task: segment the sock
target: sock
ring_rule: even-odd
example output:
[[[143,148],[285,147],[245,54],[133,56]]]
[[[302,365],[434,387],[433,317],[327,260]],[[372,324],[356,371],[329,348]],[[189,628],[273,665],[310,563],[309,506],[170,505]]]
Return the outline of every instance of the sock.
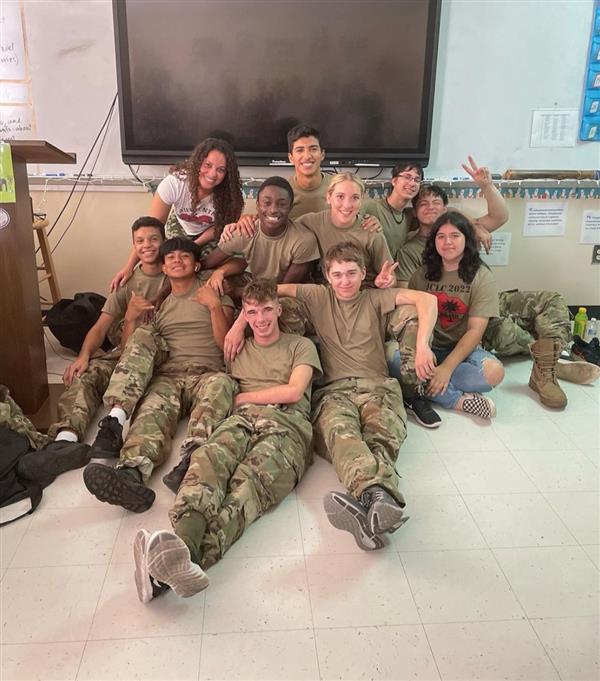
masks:
[[[74,443],[78,442],[78,438],[77,434],[72,431],[68,430],[62,430],[58,432],[55,441],[65,441]]]
[[[121,426],[124,426],[127,419],[127,414],[122,408],[118,407],[112,407],[108,415],[108,416],[116,418]]]
[[[174,528],[175,534],[181,538],[190,550],[191,560],[195,563],[199,565],[202,557],[201,546],[204,535],[206,531],[206,521],[201,513],[192,510],[188,512],[177,521]]]

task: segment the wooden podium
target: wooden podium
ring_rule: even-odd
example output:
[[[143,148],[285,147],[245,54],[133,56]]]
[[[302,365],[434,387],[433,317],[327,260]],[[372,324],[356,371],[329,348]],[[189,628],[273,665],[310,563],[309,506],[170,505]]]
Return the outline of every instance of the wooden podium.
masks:
[[[27,173],[27,163],[70,164],[77,162],[75,154],[64,152],[45,141],[24,141],[10,141],[16,194],[16,203],[1,203],[4,227],[0,229],[0,358],[0,383],[7,385],[13,397],[38,428],[43,429],[49,425],[51,411],[43,334],[32,225],[33,220]]]

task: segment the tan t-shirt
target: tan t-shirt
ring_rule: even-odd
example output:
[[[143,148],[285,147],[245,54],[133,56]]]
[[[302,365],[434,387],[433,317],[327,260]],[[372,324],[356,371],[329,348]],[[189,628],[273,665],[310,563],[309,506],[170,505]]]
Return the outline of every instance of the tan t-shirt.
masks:
[[[409,287],[418,290],[426,291],[436,296],[438,300],[438,318],[434,331],[433,346],[442,348],[455,345],[466,332],[469,317],[485,317],[490,318],[499,316],[499,307],[498,294],[495,280],[491,272],[486,266],[481,265],[471,284],[464,282],[459,276],[457,271],[443,273],[440,281],[428,281],[425,277],[425,266],[420,267],[410,278]]]
[[[237,229],[230,241],[219,244],[219,249],[229,255],[243,254],[254,277],[276,278],[279,282],[291,265],[304,263],[320,259],[317,242],[314,234],[304,227],[290,220],[284,232],[276,237],[266,235],[259,227],[253,236],[248,238]]]
[[[373,199],[368,198],[362,202],[360,213],[361,219],[367,213],[376,217],[382,225],[383,233],[394,260],[396,260],[399,249],[406,243],[409,232],[413,226],[412,223],[414,214],[412,208],[408,207],[401,211],[396,210],[389,205],[385,196]]]
[[[242,392],[250,392],[287,384],[292,372],[297,366],[304,365],[312,366],[315,371],[314,378],[321,375],[321,365],[315,345],[309,339],[296,335],[282,333],[277,341],[268,346],[261,346],[257,344],[254,338],[247,339],[243,349],[231,364],[231,376],[240,383]],[[302,398],[295,406],[309,418],[310,414],[311,385],[309,384]]]
[[[119,287],[116,291],[110,293],[101,311],[110,315],[115,319],[107,334],[111,343],[115,346],[119,345],[121,339],[122,329],[122,324],[131,296],[132,292],[149,300],[155,299],[166,280],[165,275],[161,272],[154,275],[149,275],[144,273],[141,267],[137,267],[134,271],[132,276],[123,287]]]
[[[425,248],[426,238],[422,237],[417,234],[408,240],[400,250],[397,255],[397,260],[399,265],[396,271],[398,281],[404,281],[408,282],[415,271],[419,269],[422,265],[422,256]]]
[[[186,370],[189,366],[200,367],[221,372],[224,368],[223,353],[214,340],[210,311],[207,307],[191,299],[201,285],[196,278],[189,291],[180,295],[170,294],[163,303],[153,322],[154,328],[167,343],[169,350],[169,359],[161,366],[161,370]],[[227,296],[222,296],[221,301],[224,306],[233,307],[233,301]]]
[[[385,238],[381,232],[372,233],[361,227],[359,217],[352,226],[343,230],[337,227],[330,221],[330,211],[326,210],[318,213],[310,213],[299,218],[298,222],[313,232],[317,240],[321,257],[321,267],[324,273],[324,258],[329,248],[341,242],[349,241],[359,246],[365,251],[367,276],[365,281],[370,284],[378,274],[383,264],[393,260]]]
[[[305,214],[325,210],[327,206],[326,196],[330,181],[332,176],[323,174],[320,185],[314,189],[308,190],[303,189],[298,186],[294,175],[289,180],[294,193],[294,198],[289,217],[295,219]]]
[[[389,377],[384,348],[386,315],[396,307],[395,299],[399,289],[362,289],[354,299],[347,301],[339,301],[330,286],[299,284],[297,288],[297,298],[305,303],[310,318],[320,342],[319,346],[325,383],[345,378],[357,378],[384,379]]]

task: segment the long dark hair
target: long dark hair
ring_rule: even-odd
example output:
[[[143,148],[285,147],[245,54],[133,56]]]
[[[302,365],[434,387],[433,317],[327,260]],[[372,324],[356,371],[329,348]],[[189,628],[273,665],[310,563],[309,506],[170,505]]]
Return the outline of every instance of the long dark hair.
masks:
[[[198,200],[199,176],[200,167],[209,153],[214,150],[221,152],[226,158],[226,174],[221,183],[215,187],[213,192],[215,211],[215,225],[218,239],[225,225],[232,222],[237,222],[242,213],[244,203],[238,167],[232,146],[224,140],[215,138],[208,138],[198,144],[188,159],[170,168],[170,173],[186,179],[193,202]]]
[[[442,276],[443,266],[442,259],[436,249],[436,235],[442,226],[449,223],[458,229],[465,236],[465,248],[459,265],[458,272],[460,279],[467,283],[471,283],[482,265],[486,266],[480,257],[474,229],[470,221],[460,212],[452,210],[444,213],[434,223],[428,236],[423,255],[423,262],[426,267],[425,278],[430,281],[439,281]]]

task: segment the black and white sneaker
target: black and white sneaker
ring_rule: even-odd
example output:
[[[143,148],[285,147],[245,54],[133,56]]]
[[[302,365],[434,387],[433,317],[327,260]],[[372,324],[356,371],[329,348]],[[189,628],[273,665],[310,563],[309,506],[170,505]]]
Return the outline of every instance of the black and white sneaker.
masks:
[[[123,428],[116,417],[106,416],[98,422],[99,430],[92,446],[92,451],[91,456],[94,458],[102,458],[104,459],[118,457],[123,446],[123,440],[122,436]]]
[[[143,603],[146,603],[170,589],[168,585],[153,578],[150,574],[147,563],[147,547],[148,541],[151,535],[147,530],[141,529],[137,534],[135,538],[133,547],[135,568],[134,576],[139,600]]]
[[[404,405],[408,413],[421,425],[431,429],[440,427],[441,422],[441,418],[433,409],[430,405],[430,401],[425,398],[420,396],[415,396],[413,399],[404,399]]]
[[[183,540],[171,531],[162,530],[153,533],[148,539],[146,551],[148,572],[157,581],[168,585],[179,597],[190,597],[203,590],[210,584],[207,576],[200,566],[192,562],[189,549]]]
[[[363,505],[367,510],[367,516],[369,528],[373,534],[390,533],[394,532],[410,518],[404,515],[404,510],[405,504],[398,501],[388,492],[380,486],[375,485],[365,489],[361,495],[361,501]]]
[[[381,549],[385,546],[384,540],[372,532],[369,527],[366,510],[358,500],[349,495],[338,492],[329,492],[324,497],[323,503],[329,521],[334,527],[352,533],[358,547],[366,551]]]
[[[155,492],[143,483],[141,475],[137,469],[128,467],[120,468],[114,468],[98,463],[90,463],[85,468],[83,474],[84,483],[88,490],[101,501],[114,505],[120,506],[132,512],[140,513],[149,509],[153,504],[155,497]]]
[[[494,402],[489,398],[479,393],[465,393],[461,409],[465,412],[479,417],[484,419],[489,420],[496,416],[496,408]]]

